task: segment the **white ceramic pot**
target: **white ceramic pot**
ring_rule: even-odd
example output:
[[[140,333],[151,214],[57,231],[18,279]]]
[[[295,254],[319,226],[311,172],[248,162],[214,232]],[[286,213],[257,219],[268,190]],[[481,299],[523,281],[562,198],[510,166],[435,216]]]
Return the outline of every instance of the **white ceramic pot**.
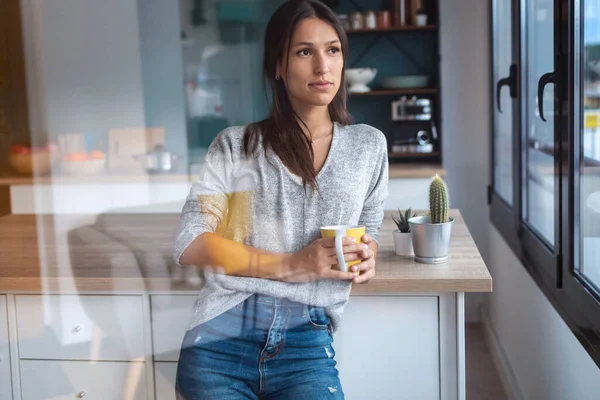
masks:
[[[416,15],[416,25],[419,26],[426,26],[427,24],[427,15],[425,14],[420,14]]]
[[[371,90],[367,85],[374,79],[377,73],[377,69],[373,68],[352,68],[345,71],[346,79],[349,85],[348,90],[353,93],[362,93],[367,92]]]
[[[413,256],[414,254],[412,242],[412,236],[411,232],[400,232],[398,229],[393,232],[394,239],[395,249],[396,254],[402,256]]]

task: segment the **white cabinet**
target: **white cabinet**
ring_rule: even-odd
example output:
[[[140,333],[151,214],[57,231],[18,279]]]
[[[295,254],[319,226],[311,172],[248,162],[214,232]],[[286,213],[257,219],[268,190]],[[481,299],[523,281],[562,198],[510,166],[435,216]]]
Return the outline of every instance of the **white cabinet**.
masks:
[[[177,363],[171,362],[156,362],[154,365],[156,396],[156,400],[176,400],[175,389],[175,383],[177,368]]]
[[[12,390],[10,362],[9,344],[8,325],[7,304],[6,296],[0,295],[0,399],[12,399]]]
[[[440,376],[438,302],[438,296],[353,296],[345,309],[339,330],[335,333],[333,346],[343,389],[348,400],[361,399],[395,400],[399,399],[440,400]]]
[[[17,295],[16,300],[17,324],[19,335],[19,351],[21,359],[99,360],[120,361],[145,360],[145,341],[142,296],[64,295]]]
[[[197,297],[193,294],[153,294],[148,297],[140,295],[14,295],[16,324],[11,330],[18,334],[10,348],[19,359],[15,386],[11,388],[7,319],[7,296],[0,295],[0,355],[4,360],[0,365],[0,399],[10,399],[13,394],[23,400],[38,399],[88,399],[175,400],[175,382],[180,346],[191,318]],[[464,400],[464,337],[460,330],[464,328],[463,297],[452,293],[399,294],[398,295],[352,296],[344,311],[340,328],[334,335],[334,348],[342,386],[348,400],[376,399]],[[148,300],[150,310],[143,304]],[[147,342],[152,335],[152,344]]]
[[[123,183],[110,182],[110,178],[106,178],[106,182],[102,183],[78,184],[66,184],[56,183],[52,184],[18,185],[11,186],[11,209],[13,214],[32,214],[37,213],[60,214],[97,214],[105,212],[137,212],[129,208],[143,207],[144,212],[162,212],[166,211],[179,213],[184,203],[190,187],[191,183],[186,180],[179,182],[152,182],[150,176],[147,181]]]
[[[429,209],[428,198],[429,187],[431,179],[427,178],[397,178],[393,179],[389,179],[388,188],[388,196],[383,209],[390,210],[405,209],[411,207],[415,210],[425,210]]]
[[[179,358],[179,354],[183,338],[192,317],[193,309],[197,296],[193,295],[153,295],[151,298],[151,307],[154,356],[154,361],[169,361],[176,362]]]
[[[22,400],[38,400],[42,399],[63,400],[81,399],[88,400],[148,400],[145,367],[145,363],[139,362],[124,363],[120,362],[61,361],[37,360],[21,360],[20,365]]]

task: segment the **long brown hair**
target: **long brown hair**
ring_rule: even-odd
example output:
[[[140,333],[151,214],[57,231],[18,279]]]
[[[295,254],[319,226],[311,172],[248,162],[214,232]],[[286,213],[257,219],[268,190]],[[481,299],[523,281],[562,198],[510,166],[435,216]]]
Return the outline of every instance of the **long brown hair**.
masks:
[[[328,106],[329,113],[331,120],[347,126],[352,121],[346,107],[347,93],[344,69],[348,50],[348,41],[343,27],[332,10],[319,1],[307,0],[288,0],[276,10],[269,21],[265,32],[263,67],[263,78],[265,86],[269,86],[272,100],[269,114],[266,119],[247,125],[244,136],[244,150],[247,157],[256,151],[258,143],[258,136],[262,135],[265,154],[270,147],[289,170],[302,178],[304,186],[308,183],[314,189],[318,190],[314,165],[314,154],[310,141],[303,132],[298,122],[299,117],[293,109],[283,80],[275,80],[277,63],[289,54],[292,36],[298,23],[307,18],[319,18],[333,27],[339,37],[344,63],[338,92]]]

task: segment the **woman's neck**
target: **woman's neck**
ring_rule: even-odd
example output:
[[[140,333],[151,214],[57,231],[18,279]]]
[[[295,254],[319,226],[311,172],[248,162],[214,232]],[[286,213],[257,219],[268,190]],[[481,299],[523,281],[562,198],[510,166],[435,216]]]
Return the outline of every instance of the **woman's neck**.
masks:
[[[302,121],[298,121],[303,131],[309,138],[316,137],[331,131],[333,125],[329,113],[328,106],[323,106],[321,107],[307,107],[296,111],[297,114]]]

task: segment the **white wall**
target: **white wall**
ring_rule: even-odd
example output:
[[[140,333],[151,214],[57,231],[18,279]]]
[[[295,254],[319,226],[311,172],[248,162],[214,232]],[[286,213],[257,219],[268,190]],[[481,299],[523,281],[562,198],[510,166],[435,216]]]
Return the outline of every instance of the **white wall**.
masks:
[[[55,0],[51,1],[31,0],[22,0],[24,41],[28,88],[28,99],[31,112],[31,123],[34,134],[47,132],[53,138],[62,133],[74,132],[89,133],[101,141],[110,127],[144,127],[144,108],[142,87],[137,7],[136,0]]]
[[[142,70],[145,113],[145,122],[148,127],[165,127],[165,144],[168,149],[181,155],[185,155],[187,151],[187,129],[186,125],[182,49],[180,34],[181,29],[179,3],[175,1],[149,0],[138,0],[141,64]]]
[[[34,135],[47,133],[55,140],[59,134],[75,132],[89,134],[95,139],[95,147],[105,150],[108,131],[112,128],[160,126],[165,128],[166,145],[182,155],[187,151],[182,56],[180,38],[180,15],[177,3],[154,0],[21,0],[30,121]]]
[[[473,320],[477,304],[482,302],[509,367],[514,374],[516,383],[523,398],[532,400],[597,399],[600,392],[600,371],[489,221],[485,192],[489,179],[490,93],[488,76],[490,72],[489,57],[488,3],[477,0],[448,0],[441,2],[442,28],[442,58],[444,161],[454,206],[460,208],[493,277],[493,293],[481,296],[467,296],[468,314]]]
[[[576,338],[501,237],[496,228],[490,228],[490,260],[488,266],[494,271],[495,291],[490,298],[488,312],[491,324],[514,374],[518,388],[524,399],[562,400],[567,399],[588,400],[597,399],[600,392],[600,371]]]
[[[442,118],[443,164],[447,171],[446,180],[449,188],[451,207],[460,209],[479,250],[483,257],[487,259],[488,249],[488,225],[487,186],[489,182],[489,140],[490,136],[489,77],[491,72],[489,58],[489,30],[487,2],[475,0],[440,1],[441,28]],[[466,317],[469,322],[478,320],[478,305],[483,302],[484,295],[471,293],[466,295]]]

